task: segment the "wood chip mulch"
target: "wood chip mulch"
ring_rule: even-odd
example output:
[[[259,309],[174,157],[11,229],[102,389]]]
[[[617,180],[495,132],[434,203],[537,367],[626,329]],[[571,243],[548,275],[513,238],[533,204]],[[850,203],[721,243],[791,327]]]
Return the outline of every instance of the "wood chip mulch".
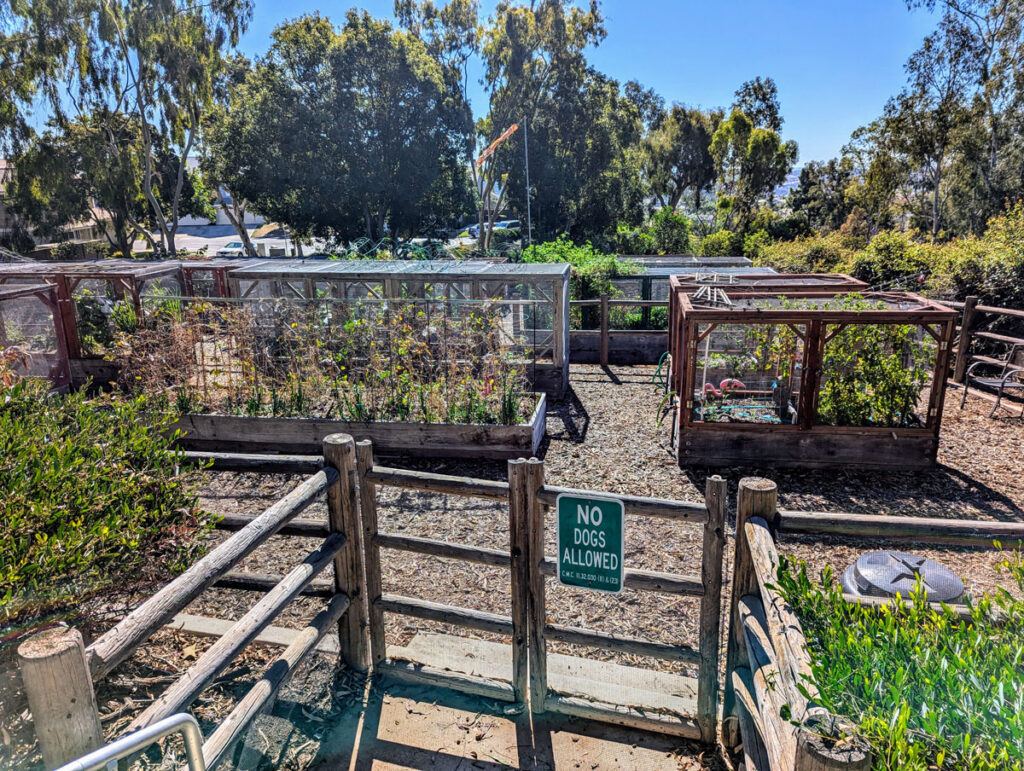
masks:
[[[880,514],[1016,521],[1024,517],[1024,426],[1019,405],[1009,407],[995,420],[986,419],[991,403],[969,395],[966,409],[959,411],[959,390],[948,392],[937,467],[923,472],[869,472],[840,469],[809,471],[745,468],[716,470],[729,481],[730,507],[734,507],[737,482],[744,476],[767,476],[778,483],[781,508],[805,511],[848,511]],[[679,470],[668,443],[668,425],[657,426],[661,390],[652,383],[653,367],[572,366],[572,390],[564,400],[550,405],[543,454],[548,483],[606,492],[702,501],[706,470]],[[617,596],[570,589],[548,581],[548,621],[664,641],[696,644],[698,600],[629,590]],[[384,488],[377,494],[381,531],[438,538],[454,542],[508,550],[508,507],[496,502]],[[385,550],[383,560],[384,591],[508,615],[511,603],[506,570]],[[107,735],[114,735],[211,643],[208,639],[162,631],[101,686],[99,696]],[[701,528],[651,519],[627,523],[627,566],[696,576],[700,574]],[[203,507],[215,512],[257,514],[300,482],[296,477],[203,472],[196,480]],[[203,697],[195,714],[204,722],[222,718],[277,652],[253,645]],[[998,552],[906,545],[902,547],[939,560],[957,572],[975,595],[1005,584]],[[807,562],[815,572],[826,565],[840,573],[860,553],[885,544],[787,538],[781,549]],[[32,759],[23,698],[8,687],[0,722],[0,767]],[[318,545],[315,539],[275,537],[237,568],[242,571],[285,573]],[[307,665],[322,676],[311,680],[303,674],[287,692],[314,713],[329,714],[339,706],[331,691],[338,683],[322,660]],[[504,480],[505,462],[384,459],[383,463],[444,473]],[[259,597],[251,592],[212,589],[185,612],[237,620]],[[405,644],[419,631],[439,631],[502,640],[498,637],[387,614],[386,633],[389,644]],[[550,643],[551,650],[694,675],[687,666]],[[274,624],[300,628],[321,606],[321,600],[298,599]],[[548,513],[546,549],[555,554],[554,513]],[[315,503],[301,516],[325,518],[324,502]],[[315,746],[304,744],[306,757],[315,757]],[[679,764],[689,763],[695,754],[683,752]],[[9,683],[17,674],[8,671],[0,679]],[[228,535],[214,532],[211,545]],[[94,634],[112,623],[105,617]],[[732,545],[726,547],[727,577]]]

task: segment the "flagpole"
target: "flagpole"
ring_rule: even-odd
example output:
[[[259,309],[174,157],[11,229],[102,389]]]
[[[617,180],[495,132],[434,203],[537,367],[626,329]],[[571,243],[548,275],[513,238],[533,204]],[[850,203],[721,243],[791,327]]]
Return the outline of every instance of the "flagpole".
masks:
[[[532,245],[532,228],[530,195],[531,191],[529,177],[528,131],[528,126],[526,116],[523,116],[524,143],[525,163],[526,199],[528,227],[527,245]]]

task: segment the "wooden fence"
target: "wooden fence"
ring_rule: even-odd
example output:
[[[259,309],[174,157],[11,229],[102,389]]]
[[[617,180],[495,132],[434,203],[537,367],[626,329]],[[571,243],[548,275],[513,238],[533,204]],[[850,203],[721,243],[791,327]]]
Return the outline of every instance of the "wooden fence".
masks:
[[[983,318],[991,316],[1017,319],[1024,325],[1024,310],[979,305],[977,296],[968,296],[964,302],[942,301],[945,305],[962,310],[962,314],[952,379],[958,383],[963,383],[966,371],[972,361],[983,361],[988,363],[1002,365],[1003,361],[997,358],[972,352],[974,341],[985,341],[1013,345],[1024,345],[1024,338],[983,330],[978,327]]]
[[[652,308],[668,308],[668,300],[632,299],[613,299],[607,294],[602,294],[599,299],[573,300],[569,303],[571,308],[599,307],[599,326],[597,332],[599,343],[599,352],[597,360],[602,366],[608,366],[611,356],[611,343],[619,340],[622,350],[613,352],[619,354],[615,359],[624,359],[622,363],[656,363],[660,355],[668,350],[668,329],[647,329],[650,322],[650,312]],[[610,328],[610,309],[617,307],[640,308],[642,312],[641,319],[643,330],[618,330]],[[585,344],[586,338],[596,333],[592,330],[570,330],[570,360],[575,361],[589,360]],[[623,358],[628,351],[628,361]]]
[[[1019,548],[1024,537],[1024,523],[994,522],[816,512],[812,513],[778,510],[776,484],[767,479],[747,478],[740,480],[737,503],[733,584],[726,649],[726,678],[723,702],[723,742],[733,750],[741,746],[748,771],[817,771],[821,769],[870,769],[872,757],[865,743],[856,736],[849,721],[829,713],[817,703],[819,696],[810,679],[811,661],[801,626],[791,607],[775,589],[779,559],[775,538],[779,535],[820,536],[882,540],[888,547],[895,542],[991,548],[997,542],[1008,548]],[[894,601],[846,595],[846,600],[876,607]],[[965,616],[967,607],[953,605],[953,610]]]
[[[272,704],[282,686],[333,627],[338,624],[341,655],[347,665],[363,672],[367,666],[366,644],[361,622],[364,604],[354,442],[350,436],[334,435],[323,441],[323,459],[277,458],[270,462],[251,456],[222,456],[220,468],[235,466],[241,470],[288,470],[312,475],[257,517],[228,517],[222,525],[237,531],[173,581],[161,589],[86,648],[77,629],[56,629],[30,638],[18,648],[23,680],[46,768],[55,768],[101,746],[102,741],[93,683],[104,678],[207,589],[216,586],[262,591],[265,595],[132,722],[127,731],[135,731],[188,708],[205,688],[299,595],[323,597],[324,607],[294,638],[202,746],[207,768],[218,766],[257,715]],[[321,544],[285,576],[266,576],[232,573],[232,569],[274,535],[297,535],[322,538]],[[329,518],[324,523],[293,520],[321,495],[326,493]],[[331,563],[334,567],[334,581],[327,585],[313,580]]]
[[[632,496],[613,496],[622,501],[626,515],[663,518],[702,525],[704,550],[700,577],[633,569],[623,571],[625,588],[701,597],[699,646],[662,643],[548,622],[545,603],[545,580],[555,573],[556,560],[544,554],[544,512],[562,493],[588,497],[602,494],[544,484],[544,463],[536,459],[508,461],[508,481],[483,480],[375,466],[371,442],[363,441],[357,447],[365,551],[371,661],[374,669],[410,682],[449,687],[493,699],[529,704],[533,712],[549,711],[668,732],[713,743],[717,734],[718,656],[726,484],[719,476],[708,480],[704,505]],[[665,715],[624,704],[604,704],[548,688],[547,640],[599,647],[605,650],[691,663],[698,667],[696,715]],[[510,551],[379,531],[376,503],[377,488],[386,486],[508,502]],[[383,547],[509,569],[512,604],[507,616],[382,592],[381,551]],[[389,657],[384,628],[384,613],[393,613],[511,637],[512,682],[443,670]]]

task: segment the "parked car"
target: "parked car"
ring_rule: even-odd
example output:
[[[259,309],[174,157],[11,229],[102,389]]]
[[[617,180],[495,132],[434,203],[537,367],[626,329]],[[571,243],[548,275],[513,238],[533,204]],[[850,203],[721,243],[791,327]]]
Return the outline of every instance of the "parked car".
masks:
[[[242,241],[231,241],[227,245],[216,252],[216,257],[241,257],[245,256],[245,250]]]

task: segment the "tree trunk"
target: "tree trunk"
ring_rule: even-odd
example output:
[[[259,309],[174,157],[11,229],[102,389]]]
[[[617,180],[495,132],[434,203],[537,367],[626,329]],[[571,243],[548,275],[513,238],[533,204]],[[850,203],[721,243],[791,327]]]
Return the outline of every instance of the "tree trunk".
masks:
[[[179,220],[180,203],[187,163],[196,134],[195,117],[193,115],[193,125],[189,128],[184,149],[179,161],[171,211],[171,222],[168,232],[168,242],[169,250],[172,256],[176,255],[175,238]]]
[[[217,199],[240,239],[247,256],[256,257],[256,252],[244,223],[245,211],[245,203],[239,204],[235,196],[229,192],[231,201],[230,206],[226,201],[221,185],[214,184]]]

